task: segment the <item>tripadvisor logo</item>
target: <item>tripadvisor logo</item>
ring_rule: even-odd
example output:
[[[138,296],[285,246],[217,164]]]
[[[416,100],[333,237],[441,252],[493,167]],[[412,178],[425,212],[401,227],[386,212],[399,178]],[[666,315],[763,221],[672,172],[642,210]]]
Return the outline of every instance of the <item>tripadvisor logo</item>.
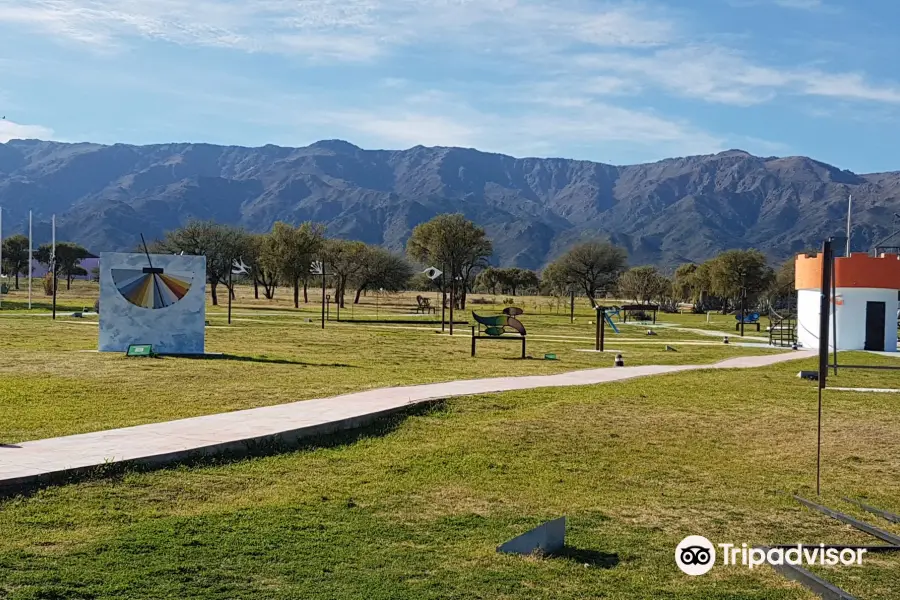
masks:
[[[703,575],[711,570],[715,563],[716,553],[714,546],[708,539],[702,536],[691,535],[687,537],[678,544],[675,554],[675,560],[678,567],[685,573],[691,576]]]
[[[750,569],[766,564],[778,566],[787,564],[793,566],[804,565],[836,566],[840,565],[861,565],[866,549],[844,548],[826,548],[824,544],[813,546],[804,546],[800,544],[787,548],[758,548],[750,547],[745,543],[740,545],[725,543],[715,545],[703,536],[692,535],[687,537],[676,547],[675,560],[678,567],[686,574],[692,576],[702,575],[710,571],[716,563],[716,545],[721,550],[722,565],[743,565]]]

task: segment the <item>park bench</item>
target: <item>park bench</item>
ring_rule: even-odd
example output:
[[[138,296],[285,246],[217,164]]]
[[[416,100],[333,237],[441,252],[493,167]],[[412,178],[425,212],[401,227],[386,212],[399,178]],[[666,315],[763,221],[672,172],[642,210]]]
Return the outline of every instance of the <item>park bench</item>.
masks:
[[[416,312],[424,314],[432,313],[436,313],[436,309],[430,304],[430,299],[419,295],[416,298],[417,303]]]
[[[760,330],[760,315],[757,311],[753,313],[749,313],[742,315],[739,314],[735,315],[736,322],[735,331],[740,331],[742,320],[745,327],[755,325],[758,333]]]

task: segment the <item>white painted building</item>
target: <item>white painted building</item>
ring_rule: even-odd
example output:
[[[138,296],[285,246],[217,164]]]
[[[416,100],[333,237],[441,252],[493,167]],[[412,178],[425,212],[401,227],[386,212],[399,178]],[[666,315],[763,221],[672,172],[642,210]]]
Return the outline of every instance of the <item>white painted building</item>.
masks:
[[[839,350],[870,350],[894,352],[898,350],[897,322],[898,300],[900,296],[900,257],[893,255],[872,256],[855,253],[848,257],[835,258],[835,295],[831,298],[834,315],[829,318],[829,349],[834,349],[835,341]],[[798,293],[798,342],[805,348],[819,348],[820,291],[822,275],[822,255],[811,257],[797,255],[795,280]]]

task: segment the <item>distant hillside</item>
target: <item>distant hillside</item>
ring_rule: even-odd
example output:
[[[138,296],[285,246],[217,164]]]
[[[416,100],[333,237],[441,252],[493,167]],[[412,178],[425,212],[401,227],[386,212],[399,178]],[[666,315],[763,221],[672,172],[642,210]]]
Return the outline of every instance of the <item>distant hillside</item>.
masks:
[[[761,158],[736,150],[713,155],[671,159],[651,164],[620,166],[564,159],[516,158],[469,149],[416,147],[402,151],[368,151],[342,141],[322,141],[305,148],[251,148],[190,144],[139,146],[13,141],[0,145],[0,203],[4,208],[4,232],[24,231],[29,208],[35,211],[37,238],[48,239],[50,214],[58,214],[59,238],[77,241],[95,252],[134,248],[141,232],[150,240],[194,217],[241,225],[256,231],[268,230],[276,219],[292,222],[311,220],[327,223],[329,235],[353,238],[400,250],[414,226],[442,212],[462,212],[486,228],[495,243],[494,263],[539,268],[577,240],[602,235],[628,248],[631,264],[652,263],[669,266],[686,261],[699,261],[727,248],[756,246],[778,260],[842,231],[847,195],[854,194],[854,249],[868,250],[873,240],[890,233],[892,214],[900,209],[900,173],[857,175],[805,157]]]

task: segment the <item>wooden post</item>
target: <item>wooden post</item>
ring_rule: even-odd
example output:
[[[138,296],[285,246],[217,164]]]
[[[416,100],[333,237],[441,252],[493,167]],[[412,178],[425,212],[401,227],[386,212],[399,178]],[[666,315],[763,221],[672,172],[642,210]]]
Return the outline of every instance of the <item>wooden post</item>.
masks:
[[[604,351],[605,333],[605,310],[599,307],[596,308],[597,318],[595,340],[595,351]]]
[[[522,336],[521,340],[522,342],[522,351],[521,358],[524,359],[526,358],[526,336]]]
[[[570,295],[570,323],[574,323],[574,318],[575,296],[575,292],[571,290]]]
[[[600,338],[600,351],[605,351],[605,327],[606,315],[605,310],[601,310],[601,315]]]

